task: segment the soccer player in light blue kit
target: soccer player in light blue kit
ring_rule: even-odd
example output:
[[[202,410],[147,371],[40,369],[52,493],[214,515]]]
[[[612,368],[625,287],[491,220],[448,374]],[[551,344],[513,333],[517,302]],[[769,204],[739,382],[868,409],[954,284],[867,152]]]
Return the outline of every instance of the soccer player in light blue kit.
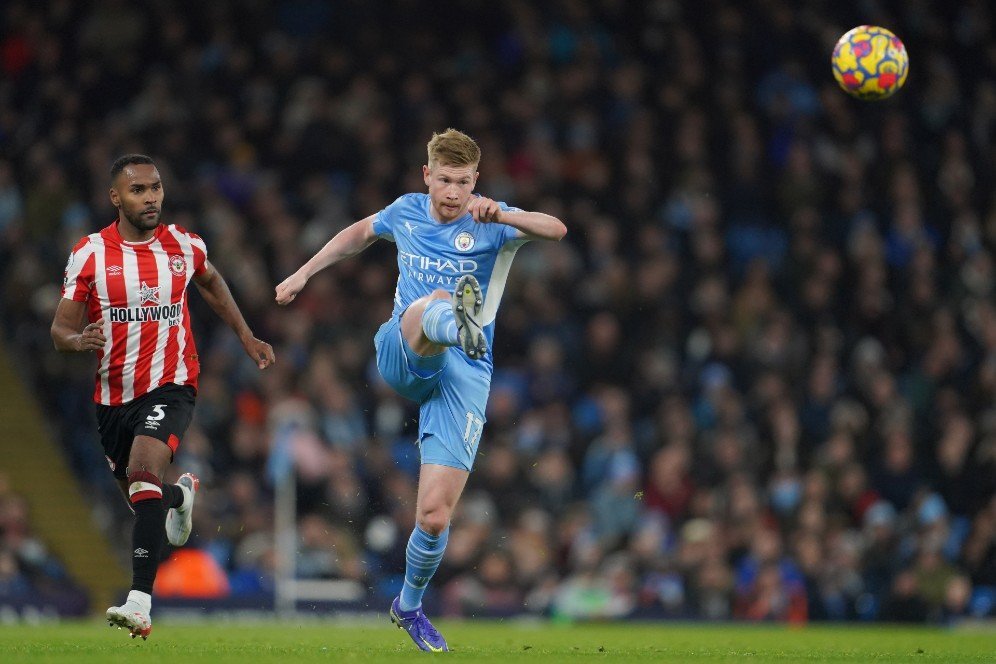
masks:
[[[422,595],[444,555],[451,516],[468,478],[482,434],[493,368],[492,343],[495,317],[513,257],[520,246],[531,239],[560,240],[567,232],[563,222],[547,214],[521,210],[473,193],[479,174],[480,149],[469,136],[452,128],[431,138],[423,177],[429,192],[403,195],[386,208],[343,229],[296,272],[276,287],[276,301],[283,306],[293,300],[313,274],[361,252],[380,237],[397,243],[399,274],[392,316],[377,332],[374,341],[378,369],[390,386],[420,405],[418,440],[421,457],[415,525],[407,546],[405,579],[400,595],[391,603],[390,616],[423,651],[446,652],[448,645],[421,610]]]

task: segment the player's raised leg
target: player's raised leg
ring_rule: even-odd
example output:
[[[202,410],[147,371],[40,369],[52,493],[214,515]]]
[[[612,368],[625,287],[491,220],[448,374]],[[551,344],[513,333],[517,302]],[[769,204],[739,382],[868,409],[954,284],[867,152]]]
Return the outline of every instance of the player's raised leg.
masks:
[[[167,540],[172,546],[182,546],[189,537],[192,523],[192,509],[196,494],[199,489],[199,479],[191,473],[183,473],[175,484],[162,484],[164,506],[167,510],[166,526]],[[134,512],[129,494],[129,484],[126,478],[115,478],[129,508],[134,515]],[[179,512],[182,517],[171,524],[171,515]]]
[[[418,299],[407,308],[401,318],[401,332],[412,351],[423,357],[433,356],[444,352],[447,347],[457,345],[459,341],[456,325],[451,312],[449,316],[441,312],[452,309],[449,303],[452,294],[438,288],[429,295]]]
[[[168,542],[174,546],[183,546],[188,539],[192,529],[192,518],[193,508],[199,486],[199,479],[191,473],[185,473],[178,478],[177,484],[163,486],[164,492],[163,499],[167,506],[165,526]],[[166,493],[167,486],[173,493],[168,501]],[[179,501],[176,497],[175,493],[179,493]]]
[[[419,355],[428,356],[439,354],[450,346],[460,346],[471,359],[481,359],[487,354],[487,343],[482,324],[483,294],[475,276],[467,274],[459,278],[452,294],[440,289],[415,301],[403,314],[401,322],[402,332],[411,349]]]
[[[130,451],[127,472],[129,500],[135,513],[132,547],[133,583],[124,605],[107,608],[106,617],[110,625],[128,629],[132,637],[140,636],[146,640],[152,629],[151,616],[151,594],[162,549],[166,515],[162,478],[171,458],[172,451],[164,442],[148,436],[136,436]]]
[[[407,632],[417,646],[423,651],[443,652],[448,650],[446,642],[422,611],[422,598],[444,555],[452,513],[470,474],[466,470],[435,464],[422,464],[420,472],[416,512],[416,525],[410,537],[406,551],[406,568],[404,584],[400,595],[393,601],[390,612],[391,621]]]

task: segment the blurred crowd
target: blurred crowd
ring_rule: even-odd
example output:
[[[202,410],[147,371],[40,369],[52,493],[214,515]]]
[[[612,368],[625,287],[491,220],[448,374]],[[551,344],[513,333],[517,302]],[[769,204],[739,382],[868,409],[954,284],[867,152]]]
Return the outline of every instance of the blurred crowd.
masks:
[[[11,489],[8,476],[0,471],[0,623],[6,623],[12,617],[9,613],[10,609],[23,610],[23,606],[32,606],[42,613],[57,611],[78,615],[85,613],[88,601],[86,594],[68,575],[59,560],[49,552],[46,545],[32,532],[30,510],[24,497]]]
[[[756,0],[749,2],[468,0],[431,13],[417,0],[103,2],[11,0],[0,11],[0,267],[4,332],[40,397],[65,416],[53,423],[79,476],[96,490],[95,513],[123,538],[130,522],[98,447],[91,404],[93,357],[59,356],[47,335],[66,255],[77,238],[111,222],[107,169],[118,154],[141,151],[155,157],[165,182],[164,218],[201,234],[257,335],[275,344],[279,363],[261,374],[196,294],[191,304],[203,370],[195,418],[173,465],[202,479],[192,543],[228,573],[227,593],[247,596],[273,589],[275,483],[289,469],[297,475],[297,576],[357,581],[379,609],[399,588],[418,472],[413,407],[382,384],[372,363],[372,333],[389,316],[397,267],[388,242],[315,277],[291,308],[277,310],[272,289],[337,231],[423,185],[420,170],[430,134],[454,125],[476,138],[484,151],[478,191],[513,205],[557,214],[570,228],[561,244],[528,246],[518,253],[496,328],[494,382],[480,452],[427,601],[449,615],[658,616],[704,619],[941,621],[992,614],[996,587],[996,196],[996,41],[987,2]],[[827,60],[836,38],[861,22],[884,25],[902,37],[912,57],[907,88],[880,104],[854,101],[835,86]]]

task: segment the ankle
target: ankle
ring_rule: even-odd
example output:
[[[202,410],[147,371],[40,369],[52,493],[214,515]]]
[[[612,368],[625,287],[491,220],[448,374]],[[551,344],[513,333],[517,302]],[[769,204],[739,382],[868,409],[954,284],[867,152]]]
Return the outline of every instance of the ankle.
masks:
[[[147,613],[151,612],[151,594],[137,590],[131,590],[128,595],[126,602],[132,602],[138,605]]]

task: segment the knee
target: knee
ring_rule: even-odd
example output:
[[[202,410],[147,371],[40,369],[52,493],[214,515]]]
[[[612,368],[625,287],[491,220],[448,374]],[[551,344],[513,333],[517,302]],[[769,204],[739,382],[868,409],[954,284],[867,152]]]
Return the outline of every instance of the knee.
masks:
[[[409,309],[414,311],[420,319],[424,313],[426,308],[432,303],[438,300],[448,300],[452,297],[451,293],[441,289],[436,289],[431,293],[416,301]]]
[[[443,290],[437,289],[428,295],[418,299],[409,306],[402,317],[403,325],[406,320],[416,320],[420,321],[424,313],[426,307],[432,302],[438,299],[451,298],[450,294]]]
[[[161,501],[162,497],[162,484],[160,479],[154,474],[144,470],[134,471],[129,471],[127,476],[129,501],[134,509],[134,506],[147,501]]]
[[[424,531],[430,535],[437,536],[443,532],[450,525],[450,511],[443,508],[436,509],[428,509],[420,511],[417,517],[418,526]]]
[[[452,293],[442,289],[436,289],[428,295],[421,298],[412,304],[413,307],[417,305],[423,310],[427,305],[436,300],[445,299],[449,300],[452,296]]]

